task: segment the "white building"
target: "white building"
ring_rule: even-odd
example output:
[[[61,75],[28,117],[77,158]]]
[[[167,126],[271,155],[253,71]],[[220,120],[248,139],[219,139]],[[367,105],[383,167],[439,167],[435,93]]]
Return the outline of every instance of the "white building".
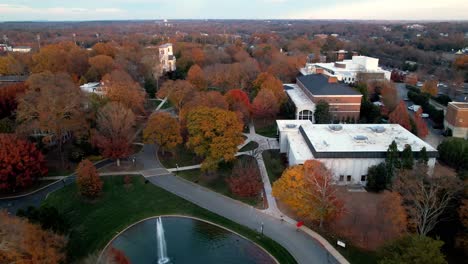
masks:
[[[394,140],[397,144],[399,152],[403,150],[406,145],[411,145],[415,158],[417,158],[420,150],[425,146],[429,159],[430,174],[436,162],[437,150],[398,124],[345,124],[339,125],[313,124],[308,120],[277,120],[279,135],[280,152],[287,155],[290,166],[301,164],[308,160],[314,159],[318,160],[331,170],[338,184],[366,184],[369,166],[377,165],[384,161],[389,146]]]
[[[168,43],[158,46],[159,50],[159,58],[162,72],[171,72],[176,70],[176,58],[173,53],[173,47],[171,43]]]
[[[338,80],[348,84],[357,82],[358,73],[363,77],[369,79],[383,79],[390,80],[391,75],[391,71],[384,70],[378,66],[379,59],[365,56],[353,56],[351,60],[346,60],[328,63],[306,63],[305,67],[300,70],[303,75],[315,74],[317,69],[323,69],[323,72],[328,75],[337,77]]]
[[[103,95],[104,93],[104,91],[102,89],[102,84],[99,82],[90,82],[92,83],[87,83],[80,86],[80,88],[83,92],[88,93],[94,93],[99,95]]]
[[[12,52],[27,53],[31,52],[32,48],[27,46],[17,46],[12,48]]]

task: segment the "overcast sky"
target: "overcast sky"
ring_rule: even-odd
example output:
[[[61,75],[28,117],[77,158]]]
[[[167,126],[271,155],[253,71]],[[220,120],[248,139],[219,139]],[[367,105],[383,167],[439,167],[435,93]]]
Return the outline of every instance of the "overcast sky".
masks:
[[[195,0],[54,0],[0,0],[0,21],[47,20],[101,20],[124,19],[179,19],[183,18],[196,19],[332,19],[366,19],[415,20],[468,20],[468,0],[325,0]]]

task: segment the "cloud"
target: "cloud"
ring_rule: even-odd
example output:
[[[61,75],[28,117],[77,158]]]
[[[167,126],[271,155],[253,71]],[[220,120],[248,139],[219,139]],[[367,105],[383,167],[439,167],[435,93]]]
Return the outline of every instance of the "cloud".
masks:
[[[25,5],[4,4],[0,4],[0,20],[17,20],[20,18],[26,20],[34,19],[37,20],[75,20],[98,19],[106,19],[123,17],[128,13],[121,9],[112,7],[106,8],[97,8],[93,9],[89,8],[71,7],[59,7],[37,8]]]
[[[406,0],[366,0],[358,2],[342,2],[303,11],[288,13],[287,18],[304,19],[372,19],[381,20],[385,19],[398,20],[419,20],[423,19],[432,20],[466,20],[468,12],[468,1],[464,0],[414,0],[410,1]]]

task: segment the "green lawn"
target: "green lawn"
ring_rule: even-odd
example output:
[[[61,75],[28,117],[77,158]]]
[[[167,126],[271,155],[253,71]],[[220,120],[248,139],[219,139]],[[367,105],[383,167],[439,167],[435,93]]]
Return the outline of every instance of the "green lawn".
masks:
[[[167,109],[171,107],[173,107],[173,106],[169,100],[167,100],[162,106],[160,109]]]
[[[258,127],[256,125],[255,129],[256,133],[261,135],[267,137],[275,138],[277,135],[277,128],[276,124],[277,123],[266,126],[256,128]]]
[[[124,186],[123,176],[104,177],[104,187],[102,196],[94,202],[86,202],[78,195],[76,185],[70,185],[49,195],[48,199],[44,201],[45,205],[56,207],[64,216],[72,227],[70,231],[68,251],[70,255],[70,262],[81,259],[94,252],[100,251],[117,233],[133,223],[148,217],[166,214],[179,214],[197,217],[219,224],[239,233],[261,245],[273,255],[281,263],[296,263],[292,256],[281,246],[269,238],[260,235],[256,232],[233,222],[216,214],[210,212],[166,191],[151,184],[145,184],[145,179],[140,176],[132,176],[132,186],[128,188]]]
[[[166,152],[163,156],[163,154],[159,152],[158,155],[160,161],[163,166],[167,168],[176,168],[178,164],[179,168],[180,167],[200,164],[202,160],[196,156],[193,152],[189,151],[188,149],[181,145],[179,145],[176,149],[173,154]]]
[[[250,141],[250,142],[239,150],[239,152],[242,152],[256,149],[257,147],[258,149],[258,143],[253,141]]]
[[[254,198],[245,198],[239,197],[231,193],[228,186],[226,182],[226,178],[230,177],[232,172],[233,164],[231,163],[221,163],[218,170],[216,172],[206,175],[202,173],[200,169],[191,170],[183,171],[178,172],[177,175],[185,179],[198,184],[219,193],[237,200],[241,201],[245,203],[259,208],[263,208],[263,203],[260,197]],[[241,156],[237,158],[239,160],[254,159],[249,156]]]
[[[267,150],[262,153],[265,164],[271,184],[279,178],[280,178],[283,172],[286,168],[287,167],[284,163],[281,157],[279,150]]]

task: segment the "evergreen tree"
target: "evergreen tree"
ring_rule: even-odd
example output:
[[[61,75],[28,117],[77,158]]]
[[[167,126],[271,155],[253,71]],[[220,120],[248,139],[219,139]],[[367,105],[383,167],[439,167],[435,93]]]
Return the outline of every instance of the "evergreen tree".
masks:
[[[402,153],[401,162],[402,168],[407,169],[409,170],[413,168],[414,163],[414,159],[412,149],[410,145],[406,145]]]
[[[147,78],[145,79],[144,88],[146,92],[149,96],[151,98],[155,98],[156,88],[156,82],[154,78]]]
[[[422,164],[428,165],[426,164],[428,164],[428,160],[429,160],[427,152],[426,147],[423,147],[420,152],[419,155],[419,157],[418,161]]]
[[[393,177],[395,169],[399,169],[401,167],[401,163],[399,158],[399,154],[397,145],[395,141],[392,141],[387,151],[386,162],[387,170],[387,174],[391,177]]]
[[[379,264],[443,264],[447,263],[441,249],[443,242],[439,240],[435,240],[431,238],[414,234],[415,235],[409,235],[392,242],[381,249],[380,254]]]
[[[367,184],[367,189],[371,191],[378,192],[379,192],[385,189],[388,181],[387,176],[387,169],[385,163],[380,163],[380,164],[369,167],[368,171]]]
[[[316,109],[314,113],[314,118],[316,123],[319,124],[327,124],[331,123],[332,118],[331,117],[329,109],[329,105],[327,102],[323,101],[319,101],[316,106]]]

